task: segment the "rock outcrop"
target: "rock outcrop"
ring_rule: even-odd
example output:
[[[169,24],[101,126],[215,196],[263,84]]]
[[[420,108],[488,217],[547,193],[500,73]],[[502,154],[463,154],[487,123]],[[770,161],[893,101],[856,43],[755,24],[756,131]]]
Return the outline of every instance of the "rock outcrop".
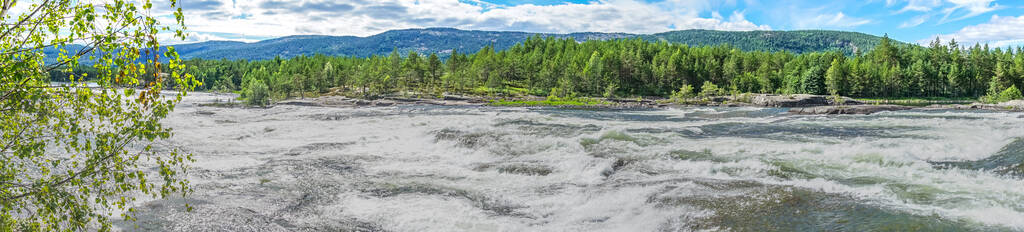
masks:
[[[823,115],[846,114],[870,114],[885,111],[895,111],[912,109],[913,107],[893,105],[854,105],[852,106],[823,106],[815,107],[793,108],[788,112],[795,114],[812,115]]]
[[[763,107],[808,107],[823,106],[836,105],[836,103],[832,96],[822,95],[795,94],[789,95],[757,94],[750,98],[750,104]],[[851,98],[846,97],[842,97],[843,100],[842,105],[861,105],[862,103]]]
[[[1024,110],[1024,100],[1013,100],[1012,101],[1004,102],[996,105],[1007,109],[1021,110]]]
[[[982,110],[1005,111],[1014,111],[1019,112],[1024,111],[1024,100],[1015,100],[996,104],[991,104],[975,103],[967,105],[933,105],[926,108],[941,109],[971,110]]]

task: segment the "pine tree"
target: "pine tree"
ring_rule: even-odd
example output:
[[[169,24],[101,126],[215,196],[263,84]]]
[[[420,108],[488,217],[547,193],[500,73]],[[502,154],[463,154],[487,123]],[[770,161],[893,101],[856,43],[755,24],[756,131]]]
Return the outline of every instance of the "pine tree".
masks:
[[[824,72],[820,66],[815,65],[811,67],[807,70],[802,73],[801,80],[803,93],[812,94],[825,94],[826,89],[825,86],[825,81]]]
[[[432,53],[428,59],[427,67],[428,79],[426,82],[427,86],[433,86],[437,84],[443,71],[442,65],[443,65],[436,53]]]
[[[828,93],[834,95],[841,95],[846,94],[847,78],[847,72],[844,64],[839,60],[841,59],[835,58],[831,63],[829,68],[826,72],[825,82]]]
[[[590,57],[586,65],[583,70],[583,74],[584,80],[582,84],[585,86],[581,92],[590,93],[597,93],[599,88],[601,87],[602,72],[603,68],[603,63],[599,52],[594,52]]]

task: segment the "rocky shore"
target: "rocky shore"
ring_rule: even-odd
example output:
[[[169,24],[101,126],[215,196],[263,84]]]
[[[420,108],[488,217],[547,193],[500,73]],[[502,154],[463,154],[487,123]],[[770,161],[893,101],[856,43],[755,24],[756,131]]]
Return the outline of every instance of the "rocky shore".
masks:
[[[928,108],[932,109],[936,108],[941,109],[947,109],[970,110],[986,110],[1003,111],[1007,111],[1024,112],[1024,100],[1015,100],[996,104],[974,103],[970,104],[954,105],[933,105],[923,108]]]
[[[472,97],[446,96],[440,99],[422,98],[388,97],[371,100],[354,98],[350,98],[342,96],[323,96],[323,97],[299,99],[291,99],[274,103],[277,105],[296,105],[309,106],[332,107],[341,107],[376,106],[381,107],[401,105],[431,105],[454,106],[460,106],[485,105],[490,102],[488,99],[480,97]]]
[[[1019,111],[1024,112],[1024,100],[1018,100],[997,104],[984,104],[980,103],[964,104],[938,104],[920,107],[898,105],[870,104],[847,97],[837,99],[833,96],[800,94],[787,95],[765,94],[746,94],[738,96],[727,96],[673,101],[666,99],[643,98],[639,99],[626,99],[614,98],[600,99],[603,104],[553,106],[569,108],[618,109],[656,108],[672,108],[702,106],[731,107],[757,107],[790,108],[789,112],[793,114],[808,115],[861,114],[870,114],[887,111],[895,111],[916,109],[939,110],[974,110]],[[291,99],[275,103],[275,105],[293,105],[327,107],[382,107],[404,105],[474,106],[486,106],[497,100],[514,101],[545,101],[544,97],[494,98],[474,96],[445,95],[441,98],[385,97],[371,100],[338,96],[325,96],[313,98]],[[228,106],[238,105],[215,103],[209,105]]]
[[[869,114],[886,111],[896,111],[913,109],[914,107],[893,105],[854,105],[850,106],[823,106],[811,107],[791,108],[789,112],[793,114],[811,115],[836,114]]]

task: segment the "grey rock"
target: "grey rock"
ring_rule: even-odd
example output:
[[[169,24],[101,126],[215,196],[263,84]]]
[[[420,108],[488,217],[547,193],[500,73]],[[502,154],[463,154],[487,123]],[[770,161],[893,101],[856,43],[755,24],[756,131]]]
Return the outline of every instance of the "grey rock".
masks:
[[[947,109],[966,110],[985,110],[1002,111],[1006,111],[1019,112],[1024,111],[1024,100],[1016,100],[1012,101],[996,104],[975,103],[967,105],[945,105],[931,106],[927,108]]]
[[[820,95],[797,94],[789,95],[758,94],[750,98],[750,103],[757,106],[768,107],[804,107],[823,106],[834,105],[835,103],[832,96]],[[860,105],[863,103],[847,97],[843,97],[843,105]]]
[[[851,114],[870,114],[885,111],[895,111],[912,109],[913,107],[893,105],[855,105],[853,106],[822,106],[816,107],[794,108],[789,111],[789,113],[807,115],[820,115]]]
[[[463,101],[467,101],[472,99],[471,98],[463,96],[453,95],[444,95],[443,98],[443,100]]]
[[[356,99],[352,102],[356,105],[361,106],[371,105],[373,102],[371,101],[359,99]]]
[[[417,103],[423,100],[421,99],[414,98],[398,97],[386,97],[385,100],[389,100],[397,102],[412,103]]]
[[[293,99],[289,100],[281,101],[274,104],[279,105],[286,105],[305,106],[322,106],[321,104],[317,102],[313,99]]]
[[[1000,107],[1011,109],[1024,109],[1024,100],[1014,100],[997,104]]]

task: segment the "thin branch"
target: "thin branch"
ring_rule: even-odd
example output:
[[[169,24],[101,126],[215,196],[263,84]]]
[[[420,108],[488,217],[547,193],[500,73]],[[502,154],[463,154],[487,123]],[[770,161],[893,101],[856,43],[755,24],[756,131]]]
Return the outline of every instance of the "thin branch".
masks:
[[[95,45],[98,44],[98,41],[86,46],[80,49],[75,55],[69,57],[80,57],[94,50],[95,49]],[[61,67],[69,63],[75,59],[66,59],[66,60],[56,63],[49,65],[50,67],[45,68],[46,73],[54,70],[59,67]]]
[[[3,34],[0,34],[0,38],[6,37],[10,32],[16,29],[21,26],[21,24],[31,18],[42,9],[45,5],[49,3],[50,0],[46,0],[38,6],[32,13],[27,16],[23,18],[16,24],[12,27],[7,29]]]
[[[0,19],[5,16],[8,11],[13,5],[16,1],[17,0],[4,0],[3,4],[0,9]]]
[[[92,51],[94,47],[101,43],[98,41],[93,41],[90,45],[84,46],[82,50],[89,49],[84,52],[80,52],[74,55],[70,57],[79,57],[84,54]],[[123,32],[127,29],[128,25],[120,25],[122,26],[110,32],[109,34],[116,35],[121,32]],[[52,67],[46,69],[47,72],[51,71],[55,69],[54,67],[61,66],[71,62],[69,58],[63,62],[55,64],[51,64]],[[94,28],[94,34],[106,34],[106,32],[102,32],[102,33]],[[13,63],[3,63],[0,67],[6,67]],[[123,42],[125,38],[121,37],[116,40],[118,42]],[[140,16],[135,18],[137,20],[142,20],[144,17]],[[34,54],[27,59],[33,59],[37,56]],[[83,41],[87,41],[86,39],[80,39]],[[21,51],[27,51],[26,49]],[[26,58],[21,60],[27,60]]]
[[[41,184],[53,189],[59,187],[83,175],[91,175],[98,168],[96,167],[113,157],[118,155],[117,151],[121,151],[128,144],[135,141],[130,136],[125,138],[125,142],[117,146],[117,149],[111,150],[111,153],[93,162],[88,163],[85,167],[61,180],[48,184]],[[32,188],[32,190],[15,196],[5,198],[4,201],[11,201],[30,196],[40,192],[39,188]]]
[[[13,145],[16,140],[17,142],[17,139],[13,139],[7,143],[0,151],[0,154],[6,153]],[[19,131],[17,136],[14,138],[20,138],[29,127],[27,126],[25,126]]]
[[[17,25],[16,23],[0,23],[0,26],[12,26]],[[64,19],[70,19],[76,17],[74,16],[62,16],[64,17],[59,17],[57,18]],[[34,21],[36,22],[25,23],[22,25],[29,25],[38,23],[42,23],[38,21]]]
[[[14,93],[19,92],[20,88],[15,87],[15,89],[5,94],[1,97],[0,98],[0,102],[6,101],[6,100],[10,95]],[[31,79],[32,78],[25,78],[18,84],[15,86],[24,86],[27,82],[27,81]]]
[[[21,49],[13,50],[5,52],[0,53],[0,55],[5,56],[36,50],[44,49],[48,47],[59,46],[57,45],[62,45],[67,46],[65,45],[73,44],[73,41],[87,41],[84,39],[80,38],[74,39],[76,38],[71,38],[73,39],[62,43],[52,43],[40,45],[38,45],[34,47],[22,47]]]
[[[32,27],[32,28],[27,35],[26,35],[24,40],[22,40],[18,47],[24,47],[27,42],[29,41],[33,34],[35,34],[37,29],[40,24],[39,23],[35,23]],[[41,16],[37,22],[44,20],[45,18],[51,14],[53,10],[52,9],[44,12],[44,15]]]

